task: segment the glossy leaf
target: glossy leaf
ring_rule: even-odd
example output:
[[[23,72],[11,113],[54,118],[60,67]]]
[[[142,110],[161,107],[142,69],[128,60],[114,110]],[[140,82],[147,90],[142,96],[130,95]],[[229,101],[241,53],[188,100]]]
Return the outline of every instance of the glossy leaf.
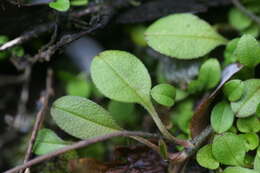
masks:
[[[109,113],[100,106],[93,102],[87,99],[81,97],[75,96],[64,96],[55,101],[52,106],[51,110],[51,114],[54,120],[59,127],[71,135],[83,139],[85,139],[93,137],[100,136],[112,133],[120,130],[120,128],[115,122],[112,118]]]
[[[213,145],[209,144],[204,146],[197,152],[196,158],[197,162],[202,166],[209,169],[217,169],[219,167],[219,163],[214,157],[212,154],[212,146]]]
[[[61,12],[66,11],[70,8],[70,1],[68,0],[57,0],[53,2],[50,2],[49,5],[50,7],[59,11],[63,11]]]
[[[157,102],[162,105],[169,107],[173,106],[174,102],[175,102],[176,90],[172,85],[166,84],[159,84],[152,88],[151,93],[152,98]]]
[[[237,127],[240,132],[247,133],[252,132],[256,133],[260,131],[260,123],[259,119],[255,116],[250,116],[252,117],[243,118],[239,118],[237,121]]]
[[[235,134],[231,133],[228,132],[221,135],[215,136],[214,141],[213,139],[212,150],[213,156],[214,156],[216,160],[223,164],[228,165],[234,165],[241,166],[244,164],[244,160],[246,152],[246,148],[244,139],[242,137]]]
[[[239,101],[235,102],[232,102],[231,105],[233,112],[235,112],[236,117],[246,117],[251,116],[256,113],[256,111],[257,107],[260,102],[260,79],[250,79],[246,81],[244,81],[244,87],[245,87],[243,96],[242,97]]]
[[[257,40],[252,36],[248,34],[246,34],[241,37],[238,43],[236,50],[234,51],[234,55],[237,57],[239,62],[244,65],[250,67],[255,67],[259,62],[260,64],[260,46]]]
[[[223,173],[258,173],[258,172],[254,170],[241,167],[229,167],[225,169]]]
[[[230,101],[235,101],[239,100],[242,96],[244,92],[244,83],[240,80],[232,80],[228,82],[227,82],[224,86],[223,90],[225,95],[228,99]]]
[[[218,46],[226,43],[226,40],[220,35],[206,22],[195,16],[191,14],[185,13],[180,14],[175,14],[162,18],[158,20],[150,26],[148,28],[145,33],[145,36],[149,46],[150,46],[157,51],[165,55],[181,59],[188,59],[197,58],[203,56],[208,53],[213,49]]]
[[[38,132],[34,146],[34,153],[38,155],[43,155],[54,151],[64,147],[70,145],[70,143],[63,140],[56,135],[52,130],[48,129],[42,129]]]
[[[259,138],[257,134],[255,133],[248,133],[244,134],[241,134],[241,136],[245,139],[246,143],[246,148],[247,146],[248,150],[253,150],[257,148],[259,144]]]
[[[114,51],[105,51],[100,54],[93,59],[91,66],[91,76],[95,84],[100,91],[107,97],[114,100],[125,102],[135,102],[144,105],[150,104],[150,99],[151,81],[150,77],[146,68],[143,64],[138,58],[131,54],[127,52],[121,51]]]
[[[220,102],[222,103],[218,103],[213,109],[211,113],[211,125],[215,132],[216,131],[218,133],[222,133],[226,131],[231,128],[234,120],[234,114],[230,106],[231,105],[226,102]]]

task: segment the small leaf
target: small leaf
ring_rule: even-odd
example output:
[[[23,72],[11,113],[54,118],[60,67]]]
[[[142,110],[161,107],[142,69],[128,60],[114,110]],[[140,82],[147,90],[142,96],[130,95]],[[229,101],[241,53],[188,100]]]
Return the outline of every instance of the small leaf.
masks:
[[[87,99],[81,97],[75,96],[64,96],[55,101],[52,106],[51,110],[51,114],[53,118],[59,127],[71,135],[79,138],[84,139],[100,136],[112,133],[120,130],[120,128],[115,122],[112,118],[109,113],[100,106],[93,102]]]
[[[227,82],[224,86],[223,90],[225,95],[228,99],[230,101],[235,101],[239,100],[242,96],[244,92],[244,83],[240,80],[232,80],[228,82]]]
[[[91,93],[92,87],[91,83],[85,79],[86,78],[82,76],[76,77],[73,76],[74,78],[68,81],[67,85],[66,86],[66,93],[69,95],[76,96],[87,97],[87,98],[89,97]]]
[[[71,0],[70,5],[75,6],[86,6],[88,4],[88,0]]]
[[[244,93],[242,97],[239,101],[231,103],[231,107],[236,116],[241,118],[251,116],[256,113],[256,111],[257,107],[260,102],[260,80],[258,79],[251,79],[244,81]]]
[[[219,163],[214,157],[212,154],[212,146],[213,145],[209,144],[207,145],[206,145],[200,149],[197,153],[196,158],[197,162],[202,166],[209,169],[217,169],[219,167]]]
[[[236,8],[232,8],[229,13],[229,21],[230,23],[235,29],[240,30],[247,29],[245,28],[249,27],[252,22],[252,21],[249,17],[244,14],[239,10]]]
[[[212,150],[213,156],[214,156],[216,160],[223,164],[228,165],[244,165],[244,160],[246,152],[245,142],[243,138],[242,137],[232,133],[231,133],[228,132],[221,135],[215,136],[214,141],[213,139]]]
[[[222,103],[218,103],[213,109],[211,113],[211,124],[213,129],[218,133],[222,133],[226,131],[231,128],[234,120],[234,114],[230,106],[231,105],[226,102],[220,102]]]
[[[150,100],[151,80],[148,72],[146,68],[143,64],[138,58],[131,54],[127,52],[121,51],[114,51],[105,51],[100,54],[93,59],[91,66],[91,76],[95,84],[100,91],[107,97],[114,100],[123,102],[127,102],[132,103],[132,102],[139,103],[145,106],[150,104]]]
[[[172,85],[166,84],[159,84],[152,88],[151,93],[152,98],[157,102],[162,105],[169,107],[173,106],[174,102],[175,102],[176,90]]]
[[[251,132],[256,133],[260,131],[260,122],[256,116],[250,116],[252,117],[243,118],[239,118],[237,121],[237,127],[240,132],[247,133]]]
[[[259,144],[259,138],[257,134],[255,133],[249,133],[245,134],[241,134],[241,136],[245,139],[246,143],[246,148],[247,146],[248,150],[253,150],[257,148]]]
[[[258,147],[254,162],[254,169],[259,172],[260,172],[260,147]]]
[[[186,13],[181,14],[176,14],[165,17],[158,20],[154,23],[146,30],[145,35],[148,45],[157,51],[168,56],[174,57],[180,59],[188,59],[197,58],[203,56],[208,53],[213,49],[218,46],[226,43],[226,40],[220,35],[207,23],[196,16]]]
[[[70,7],[70,1],[68,0],[57,0],[53,2],[50,2],[49,5],[50,7],[59,11],[67,11]]]
[[[43,155],[57,150],[66,146],[70,145],[70,143],[65,141],[64,141],[55,134],[52,130],[48,129],[42,129],[38,132],[34,146],[34,153],[38,155]]]
[[[260,47],[258,41],[252,36],[248,34],[246,34],[241,37],[238,43],[237,47],[234,52],[234,55],[237,56],[239,62],[244,65],[250,67],[255,67],[259,62],[260,64]]]
[[[225,169],[223,173],[258,173],[258,172],[254,170],[241,167],[229,167]]]
[[[234,52],[236,48],[239,41],[239,38],[236,38],[232,40],[228,42],[228,43],[225,49],[224,53],[224,57],[225,59],[224,64],[227,65],[233,63],[235,63],[237,61],[237,57],[234,54]]]

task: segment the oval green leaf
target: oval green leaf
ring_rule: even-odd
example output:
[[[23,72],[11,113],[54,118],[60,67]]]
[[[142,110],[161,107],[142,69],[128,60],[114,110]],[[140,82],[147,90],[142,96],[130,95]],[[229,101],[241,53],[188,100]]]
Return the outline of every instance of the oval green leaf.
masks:
[[[237,118],[238,117],[246,117],[251,116],[256,113],[257,107],[260,102],[260,79],[250,79],[246,81],[244,81],[244,92],[242,97],[239,101],[231,103],[231,107]]]
[[[244,83],[240,80],[232,80],[228,82],[224,85],[224,86],[223,90],[225,95],[228,99],[230,101],[234,101],[232,102],[239,100],[242,96],[244,92]]]
[[[245,139],[246,143],[246,148],[247,146],[248,151],[251,150],[253,150],[257,148],[259,144],[259,138],[257,134],[255,133],[247,133],[245,134],[241,134],[241,136]]]
[[[218,103],[213,109],[211,113],[211,125],[215,132],[216,131],[218,133],[222,133],[226,131],[231,128],[234,120],[234,114],[230,106],[231,105],[226,102],[220,102],[222,103]]]
[[[54,120],[59,127],[71,135],[82,139],[86,139],[94,137],[101,136],[115,132],[120,130],[120,128],[115,122],[107,111],[100,106],[93,102],[87,99],[81,97],[75,96],[64,96],[55,101],[52,106],[51,110],[51,114]]]
[[[246,152],[246,148],[244,139],[242,137],[235,134],[231,133],[228,132],[221,135],[215,136],[212,146],[212,152],[215,159],[221,163],[227,165],[233,165],[240,166],[244,165],[244,160]]]
[[[124,102],[134,102],[139,103],[143,105],[150,105],[150,100],[151,80],[148,72],[146,68],[140,60],[136,57],[128,52],[111,50],[112,51],[105,51],[100,54],[93,59],[91,66],[91,76],[97,88],[107,97],[114,100]]]
[[[200,149],[197,153],[196,158],[197,162],[203,167],[210,169],[217,169],[219,167],[219,163],[214,157],[212,154],[212,146],[213,145],[209,144],[207,145],[206,145]]]
[[[176,90],[172,85],[168,84],[159,84],[152,88],[151,93],[152,98],[157,102],[162,105],[169,107],[173,106],[174,102],[175,102]]]
[[[56,135],[52,130],[48,129],[42,129],[38,132],[34,146],[34,153],[38,155],[43,155],[57,150],[66,146],[70,145],[70,143],[63,140]]]
[[[67,11],[70,7],[70,1],[68,0],[57,0],[53,2],[48,3],[50,4],[48,5],[52,8],[62,12],[65,11]]]
[[[148,43],[148,45],[157,51],[168,56],[174,57],[180,59],[188,59],[197,58],[203,56],[208,53],[213,49],[218,46],[226,43],[226,40],[220,35],[206,22],[202,20],[196,16],[186,13],[181,14],[176,14],[165,17],[158,20],[150,26],[148,28],[145,33],[145,37]]]
[[[241,167],[229,167],[225,169],[223,173],[258,173],[258,172],[254,170]]]
[[[259,119],[255,116],[250,116],[252,117],[243,118],[239,118],[237,121],[237,127],[240,132],[247,133],[251,132],[256,133],[260,131],[260,123]]]

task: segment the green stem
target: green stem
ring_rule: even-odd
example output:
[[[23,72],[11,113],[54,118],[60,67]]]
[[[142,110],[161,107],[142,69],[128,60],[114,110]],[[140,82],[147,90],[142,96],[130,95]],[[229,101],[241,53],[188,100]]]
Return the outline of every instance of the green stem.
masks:
[[[186,148],[194,147],[193,146],[193,145],[190,141],[184,140],[179,139],[171,135],[169,131],[166,129],[165,125],[164,125],[159,117],[159,116],[154,107],[152,104],[153,103],[150,103],[144,106],[145,108],[149,113],[153,119],[155,123],[159,129],[160,131],[165,137],[166,138],[171,141],[175,142],[175,143],[185,147]]]

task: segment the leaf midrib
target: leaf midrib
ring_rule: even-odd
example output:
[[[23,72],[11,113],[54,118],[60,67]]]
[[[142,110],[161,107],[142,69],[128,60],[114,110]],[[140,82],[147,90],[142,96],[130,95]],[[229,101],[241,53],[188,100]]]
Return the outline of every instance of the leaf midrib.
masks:
[[[91,122],[100,126],[101,126],[114,130],[120,130],[118,127],[118,129],[107,125],[102,123],[91,120],[86,117],[88,116],[83,116],[77,113],[66,109],[58,106],[54,106],[55,109],[59,109],[65,112],[67,112],[76,116],[87,121]]]
[[[195,35],[181,34],[165,33],[161,34],[163,33],[146,33],[145,36],[170,36],[179,37],[194,38],[198,39],[211,40],[225,42],[225,39],[220,37],[221,38],[215,37],[203,36]]]
[[[113,68],[113,66],[106,61],[102,57],[98,56],[105,64],[107,64],[117,77],[131,89],[136,96],[140,99],[142,104],[144,104],[144,106],[146,106],[150,104],[146,103],[145,99],[133,88],[135,87],[133,87],[125,80],[124,79],[124,78],[120,76],[120,74],[116,71],[117,70]]]

